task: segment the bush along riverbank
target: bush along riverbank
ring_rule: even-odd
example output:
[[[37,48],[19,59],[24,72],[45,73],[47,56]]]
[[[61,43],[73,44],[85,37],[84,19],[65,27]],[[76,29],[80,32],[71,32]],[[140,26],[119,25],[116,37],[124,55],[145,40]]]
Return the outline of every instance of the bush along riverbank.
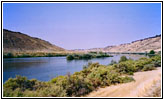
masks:
[[[83,54],[73,54],[67,55],[67,60],[73,60],[76,59],[74,60],[83,59],[89,59],[96,58],[109,57],[113,57],[113,56],[106,53],[100,52],[89,52],[91,53]]]
[[[3,58],[20,58],[33,57],[57,57],[66,56],[69,54],[67,53],[47,53],[41,52],[38,52],[34,53],[5,53],[3,54]]]
[[[156,69],[156,67],[160,67],[161,65],[161,56],[157,55],[150,58],[141,58],[137,60],[127,59],[125,56],[121,57],[120,61],[118,63],[114,61],[110,64],[108,66],[102,65],[98,63],[88,63],[88,65],[85,65],[82,71],[78,72],[73,73],[75,74],[70,75],[70,74],[63,76],[59,76],[47,82],[42,82],[35,79],[28,80],[26,77],[18,76],[15,77],[17,78],[11,78],[3,84],[3,96],[6,97],[69,97],[76,96],[74,97],[84,96],[99,87],[103,87],[112,85],[117,84],[125,83],[129,82],[134,81],[133,77],[132,76],[134,72],[142,71],[146,71]]]

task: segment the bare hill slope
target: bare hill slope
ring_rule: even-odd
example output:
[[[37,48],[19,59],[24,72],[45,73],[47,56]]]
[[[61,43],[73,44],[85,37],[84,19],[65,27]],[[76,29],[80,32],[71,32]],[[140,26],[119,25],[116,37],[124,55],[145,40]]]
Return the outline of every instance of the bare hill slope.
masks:
[[[64,49],[55,45],[52,44],[44,40],[42,40],[38,38],[31,37],[25,34],[19,32],[15,32],[4,29],[3,30],[3,52],[49,52],[60,51],[64,51]]]
[[[161,35],[156,35],[156,36],[143,39],[131,42],[132,43],[123,44],[116,46],[110,46],[106,47],[103,49],[104,51],[115,52],[149,52],[150,50],[161,51]]]
[[[127,53],[139,53],[143,52],[141,53],[149,52],[151,50],[158,51],[156,52],[161,51],[161,35],[156,35],[156,36],[143,39],[141,39],[136,41],[130,42],[132,43],[127,43],[118,45],[108,46],[104,48],[94,48],[83,50],[73,50],[76,51],[82,51],[80,52],[85,51],[85,52],[96,51],[111,52]]]

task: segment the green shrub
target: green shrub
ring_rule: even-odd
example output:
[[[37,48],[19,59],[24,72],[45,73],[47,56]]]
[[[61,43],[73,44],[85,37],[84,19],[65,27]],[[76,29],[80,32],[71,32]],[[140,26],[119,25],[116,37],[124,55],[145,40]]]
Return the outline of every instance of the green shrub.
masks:
[[[85,59],[91,59],[92,57],[93,56],[89,54],[85,54],[81,57]]]
[[[121,62],[113,67],[115,67],[115,68],[119,73],[128,74],[132,75],[134,71],[135,73],[137,70],[136,66],[134,66],[134,61],[133,60],[129,60],[127,61]]]
[[[74,59],[73,55],[69,55],[65,58],[67,58],[67,60],[73,60]]]
[[[116,84],[117,83],[121,83],[121,79],[120,81],[121,77],[120,79],[120,74],[115,71],[110,71],[109,73],[108,71],[107,78],[108,85]]]
[[[117,62],[113,60],[112,59],[109,65],[113,65],[118,63]]]
[[[153,61],[152,60],[148,58],[144,57],[143,58],[139,58],[141,59],[135,61],[134,65],[137,69],[137,71],[139,71],[143,69],[144,65],[149,64]]]
[[[146,66],[145,64],[142,70],[142,71],[146,71],[153,70],[155,69],[154,64],[147,64]]]
[[[150,60],[155,61],[161,61],[161,56],[159,55],[157,55],[152,57],[151,56]]]
[[[126,77],[121,77],[122,84],[123,83],[127,83],[133,81],[135,81],[133,77],[124,76]]]
[[[66,79],[68,77],[64,76],[59,76],[57,77],[52,79],[51,81],[52,83],[56,83]]]
[[[4,96],[14,96],[16,95],[23,96],[23,94],[21,95],[20,94],[22,93],[26,90],[34,91],[38,89],[46,87],[46,84],[43,82],[38,81],[35,79],[29,80],[28,81],[26,77],[18,76],[15,77],[17,78],[11,78],[7,81],[4,83],[3,88],[4,92]]]
[[[5,82],[4,87],[8,88],[12,88],[10,89],[15,90],[17,88],[23,89],[30,88],[31,88],[33,84],[28,80],[27,79],[26,77],[16,76],[16,78],[11,78],[7,81]]]
[[[4,92],[4,96],[7,96],[8,95],[10,97],[22,97],[23,95],[23,93],[20,88],[18,88],[13,91],[10,90],[11,93],[9,93],[7,94],[8,90],[7,92]]]
[[[152,64],[154,64],[154,67],[161,67],[161,61],[152,61]]]
[[[156,51],[152,50],[148,53],[151,54],[155,54],[155,52]]]
[[[67,87],[65,88],[68,96],[79,96],[84,95],[90,92],[91,90],[90,86],[89,88],[90,84],[89,86],[90,83],[85,82],[84,78],[81,77],[81,78],[75,75],[71,75],[73,76],[69,77]]]
[[[159,55],[157,55],[152,57],[149,59],[153,62],[150,63],[154,64],[155,67],[161,67],[161,56]]]
[[[50,87],[45,88],[42,90],[41,91],[38,95],[38,96],[47,97],[66,97],[67,95],[65,88],[64,90],[63,87],[55,85],[51,85]]]
[[[129,60],[125,57],[127,56],[121,56],[120,60],[119,61],[119,62],[123,62]]]
[[[63,76],[65,77],[60,76],[51,80],[51,82],[55,83],[57,86],[62,87],[65,91],[68,97],[69,96],[77,96],[84,95],[90,92],[91,90],[89,86],[89,83],[85,82],[84,78],[82,76],[81,78],[78,72],[78,76],[77,73],[69,76]]]
[[[115,69],[114,71],[112,67],[101,66],[101,64],[97,69],[93,70],[89,75],[88,73],[87,79],[88,77],[90,81],[91,80],[92,85],[96,88],[96,87],[101,86],[101,87],[106,86],[107,86],[118,83],[122,83],[123,82],[122,79],[124,79],[120,77],[120,73],[118,73]]]

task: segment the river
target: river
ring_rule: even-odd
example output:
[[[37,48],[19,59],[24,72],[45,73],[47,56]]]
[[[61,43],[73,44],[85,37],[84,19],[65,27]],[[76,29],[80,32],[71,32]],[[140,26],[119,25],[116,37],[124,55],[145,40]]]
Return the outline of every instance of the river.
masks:
[[[80,71],[83,69],[83,65],[85,65],[89,62],[99,62],[100,64],[107,65],[111,62],[111,60],[119,61],[120,57],[124,55],[128,58],[131,58],[135,60],[141,58],[139,57],[144,57],[144,55],[123,54],[116,54],[112,56],[114,57],[98,58],[94,58],[90,60],[75,60],[69,61],[65,58],[67,57],[43,57],[25,58],[4,58],[3,61],[3,82],[4,82],[10,78],[14,78],[17,75],[25,76],[29,79],[34,79],[32,78],[42,81],[48,81],[51,79],[60,75],[65,75],[69,73],[74,74],[72,73]]]

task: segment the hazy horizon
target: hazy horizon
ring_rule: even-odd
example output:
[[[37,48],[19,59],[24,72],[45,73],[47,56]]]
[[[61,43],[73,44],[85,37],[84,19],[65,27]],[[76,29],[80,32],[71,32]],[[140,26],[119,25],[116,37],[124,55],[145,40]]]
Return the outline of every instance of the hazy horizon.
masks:
[[[112,45],[117,45],[125,43],[129,43],[133,41],[161,34],[161,3],[45,3],[47,4],[41,3],[18,3],[3,3],[3,29],[7,29],[13,31],[20,32],[28,35],[32,37],[36,37],[48,41],[53,44],[61,47],[67,49],[86,49],[104,47]]]

